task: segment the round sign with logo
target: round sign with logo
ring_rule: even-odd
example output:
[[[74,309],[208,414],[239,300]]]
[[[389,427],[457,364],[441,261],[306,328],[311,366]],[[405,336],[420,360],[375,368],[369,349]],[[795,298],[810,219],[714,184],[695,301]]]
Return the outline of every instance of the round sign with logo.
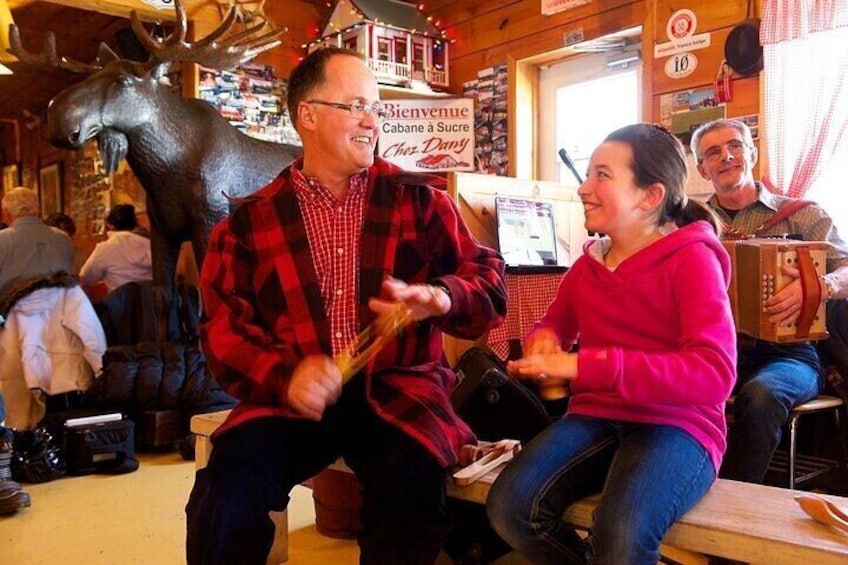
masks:
[[[697,66],[698,60],[695,54],[690,52],[682,52],[671,57],[666,61],[664,70],[667,76],[674,79],[678,79],[686,77],[693,73]]]
[[[667,34],[670,40],[673,41],[684,39],[694,34],[697,24],[697,19],[694,12],[688,9],[681,9],[672,14],[667,23]]]

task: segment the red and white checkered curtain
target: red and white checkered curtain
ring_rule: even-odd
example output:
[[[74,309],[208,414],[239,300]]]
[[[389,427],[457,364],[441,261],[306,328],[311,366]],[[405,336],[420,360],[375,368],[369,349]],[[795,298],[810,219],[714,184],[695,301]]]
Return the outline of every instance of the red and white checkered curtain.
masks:
[[[780,192],[792,197],[802,197],[837,151],[848,151],[848,0],[765,0],[759,38],[764,47],[765,79],[764,123],[767,134],[768,164],[768,181]]]

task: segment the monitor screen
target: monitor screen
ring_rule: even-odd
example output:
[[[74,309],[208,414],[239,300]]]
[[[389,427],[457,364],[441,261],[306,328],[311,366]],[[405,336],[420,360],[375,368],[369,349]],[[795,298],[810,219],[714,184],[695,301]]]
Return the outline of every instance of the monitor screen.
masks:
[[[495,202],[499,250],[508,267],[549,267],[557,265],[556,235],[552,203],[513,197],[497,196]]]

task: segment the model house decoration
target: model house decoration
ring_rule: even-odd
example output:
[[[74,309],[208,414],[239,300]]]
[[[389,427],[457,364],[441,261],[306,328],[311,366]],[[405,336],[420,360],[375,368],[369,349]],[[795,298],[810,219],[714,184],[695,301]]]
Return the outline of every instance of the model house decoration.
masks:
[[[380,83],[401,86],[421,90],[448,87],[448,42],[441,31],[413,5],[395,0],[336,0],[320,38],[306,45],[308,53],[325,46],[334,46],[348,48],[360,52]]]

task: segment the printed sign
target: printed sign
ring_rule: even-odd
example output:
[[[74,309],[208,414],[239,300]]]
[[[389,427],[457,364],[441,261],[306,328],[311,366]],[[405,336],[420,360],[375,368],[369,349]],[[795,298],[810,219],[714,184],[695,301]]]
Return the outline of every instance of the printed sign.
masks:
[[[591,0],[541,0],[541,15],[550,15],[573,8],[590,3]]]
[[[697,67],[698,59],[694,53],[686,52],[668,58],[665,64],[665,73],[669,78],[678,79],[686,77],[693,73]]]
[[[377,150],[379,156],[409,171],[474,171],[474,100],[466,98],[427,99],[389,100],[382,101],[390,114],[382,124]]]
[[[697,18],[692,10],[685,9],[681,9],[672,14],[667,23],[667,35],[670,41],[676,41],[684,39],[693,35],[697,25]]]
[[[709,47],[711,43],[711,37],[709,33],[695,35],[697,24],[697,18],[692,10],[682,9],[673,13],[667,22],[666,32],[670,41],[654,44],[654,58],[660,58],[698,49]]]

